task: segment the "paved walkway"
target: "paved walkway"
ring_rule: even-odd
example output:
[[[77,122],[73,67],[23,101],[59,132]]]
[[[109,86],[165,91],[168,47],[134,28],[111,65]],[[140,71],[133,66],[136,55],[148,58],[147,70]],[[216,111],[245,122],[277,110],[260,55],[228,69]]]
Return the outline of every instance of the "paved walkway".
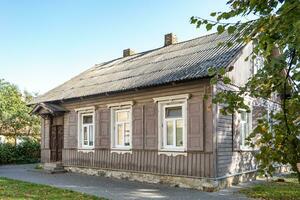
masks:
[[[158,184],[149,184],[130,181],[109,178],[83,175],[74,173],[54,174],[49,174],[42,172],[33,171],[35,165],[6,165],[4,166],[0,166],[0,177],[4,177],[36,183],[51,185],[61,188],[65,188],[94,195],[111,199],[125,200],[142,199],[169,199],[176,200],[187,199],[192,200],[196,199],[211,200],[223,200],[248,199],[235,192],[240,188],[236,187],[230,189],[219,191],[220,192],[211,193],[194,190],[170,187],[166,185]]]

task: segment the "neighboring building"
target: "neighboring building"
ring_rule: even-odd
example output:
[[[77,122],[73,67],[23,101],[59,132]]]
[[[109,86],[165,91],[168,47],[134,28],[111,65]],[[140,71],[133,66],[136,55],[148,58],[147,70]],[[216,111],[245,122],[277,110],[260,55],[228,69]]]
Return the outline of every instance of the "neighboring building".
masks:
[[[237,89],[233,86],[211,85],[208,73],[208,68],[235,67],[228,74],[233,80],[235,85],[243,85],[247,80],[257,69],[257,64],[252,60],[244,61],[252,53],[252,44],[245,45],[236,43],[234,37],[223,34],[212,34],[187,41],[176,43],[176,37],[172,34],[165,35],[165,42],[163,47],[140,53],[135,53],[130,49],[124,50],[121,58],[98,64],[45,94],[35,99],[33,112],[42,116],[42,135],[41,139],[42,149],[41,159],[43,163],[60,162],[68,170],[77,171],[142,181],[168,183],[184,187],[190,187],[209,190],[224,187],[236,182],[253,178],[257,167],[253,156],[254,150],[245,145],[245,139],[250,132],[256,120],[268,106],[269,102],[262,102],[252,99],[248,100],[252,113],[242,112],[240,114],[223,116],[219,111],[222,105],[212,104],[212,98],[217,91],[224,88]],[[233,42],[233,46],[217,45],[221,42]]]
[[[0,135],[0,144],[8,143],[12,144],[16,144],[17,145],[23,142],[25,140],[21,137],[17,137],[16,140],[13,138],[2,135]]]
[[[6,143],[7,140],[5,136],[1,135],[0,136],[0,144],[2,144]]]

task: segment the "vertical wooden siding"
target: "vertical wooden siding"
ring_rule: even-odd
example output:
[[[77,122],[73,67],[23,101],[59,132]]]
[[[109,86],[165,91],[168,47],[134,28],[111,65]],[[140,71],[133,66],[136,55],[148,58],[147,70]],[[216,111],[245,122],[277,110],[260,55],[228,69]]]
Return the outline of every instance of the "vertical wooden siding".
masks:
[[[64,165],[102,168],[135,171],[160,174],[167,174],[202,177],[214,177],[214,155],[212,149],[212,113],[209,107],[211,106],[211,99],[207,100],[203,98],[207,90],[208,82],[202,81],[194,81],[196,82],[163,87],[159,88],[149,89],[149,91],[140,91],[110,96],[106,96],[92,99],[72,102],[63,104],[70,112],[65,115],[65,146],[63,152],[63,161]],[[187,156],[176,156],[158,155],[158,106],[153,100],[154,97],[166,96],[189,93],[192,97],[188,101],[188,151]],[[133,107],[132,154],[127,153],[123,154],[111,153],[110,146],[110,109],[106,108],[108,103],[114,103],[133,100],[135,103]],[[77,150],[77,115],[74,109],[89,106],[96,106],[95,129],[95,148],[94,152],[86,153]]]
[[[43,119],[42,117],[41,122],[41,155],[41,163],[50,162],[50,149],[49,145],[50,135],[50,120],[48,119]]]
[[[234,115],[223,115],[219,112],[223,105],[218,105],[218,112],[216,116],[217,117],[216,130],[218,140],[217,143],[217,176],[235,175],[233,174],[254,170],[258,167],[254,157],[254,152],[250,151],[243,151],[240,147],[240,135],[238,125],[235,119],[237,117]],[[254,115],[253,115],[253,123],[258,118]],[[220,85],[218,89],[220,90],[224,89],[224,86]],[[254,107],[253,114],[257,112]],[[233,88],[225,88],[229,90]]]
[[[93,152],[85,153],[86,152],[81,152],[76,149],[63,149],[63,161],[64,165],[69,166],[76,166],[111,169],[122,170],[127,170],[131,171],[152,173],[159,174],[167,174],[188,176],[205,177],[213,177],[213,154],[209,153],[205,153],[195,152],[190,153],[186,156],[181,155],[174,157],[175,156],[159,155],[157,151],[145,150],[133,150],[131,155],[130,153],[123,154],[111,153],[109,149],[106,150],[102,149],[97,149]]]

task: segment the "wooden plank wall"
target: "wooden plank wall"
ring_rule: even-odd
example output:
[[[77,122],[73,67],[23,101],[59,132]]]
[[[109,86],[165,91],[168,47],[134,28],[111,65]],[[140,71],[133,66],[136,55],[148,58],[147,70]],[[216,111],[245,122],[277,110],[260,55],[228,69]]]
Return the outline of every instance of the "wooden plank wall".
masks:
[[[213,137],[211,99],[207,100],[203,99],[205,94],[211,95],[211,88],[208,80],[200,80],[191,82],[146,89],[107,96],[103,96],[66,102],[61,105],[71,111],[65,114],[64,121],[64,139],[63,164],[71,166],[81,166],[102,168],[135,171],[159,174],[167,174],[202,177],[214,177],[214,164]],[[191,94],[191,99],[188,100],[188,110],[197,122],[197,126],[188,126],[188,139],[192,136],[193,140],[188,140],[188,151],[187,156],[176,156],[158,155],[158,137],[157,132],[158,126],[157,117],[157,105],[153,100],[154,97],[168,96],[179,94]],[[109,110],[106,104],[113,103],[124,102],[125,101],[134,101],[133,112],[134,116],[133,131],[133,147],[132,154],[127,153],[123,154],[111,153],[110,146],[110,131]],[[73,109],[89,106],[96,106],[95,135],[95,152],[85,153],[77,150],[77,125],[76,114]],[[188,125],[190,119],[188,114]],[[193,134],[189,134],[190,129]],[[189,106],[193,105],[193,109]],[[192,146],[190,142],[194,142]]]
[[[50,149],[41,149],[41,162],[44,163],[49,163],[50,161]]]
[[[216,155],[217,163],[217,176],[220,177],[228,175],[235,175],[233,174],[254,170],[258,167],[254,157],[254,151],[244,151],[240,149],[240,136],[238,131],[234,131],[234,115],[222,115],[219,110],[224,106],[218,105],[218,110],[216,114],[216,122],[217,144],[217,151]],[[257,117],[254,113],[256,113],[254,108],[253,115],[253,123]],[[223,85],[219,85],[218,90],[225,89]],[[227,88],[228,91],[233,88]]]
[[[132,154],[127,153],[123,154],[111,153],[109,149],[106,150],[102,149],[96,149],[94,153],[92,152],[88,153],[77,151],[77,149],[63,149],[63,161],[64,165],[69,166],[75,166],[88,167],[110,169],[122,170],[126,170],[138,172],[145,172],[149,173],[162,174],[181,175],[185,176],[208,177],[213,177],[213,167],[214,161],[212,153],[198,152],[190,153],[186,156],[181,155],[175,156],[159,155],[157,151],[147,150],[133,150]]]
[[[50,135],[50,121],[49,119],[45,119],[41,118],[41,162],[43,163],[50,162],[50,149],[49,145]]]

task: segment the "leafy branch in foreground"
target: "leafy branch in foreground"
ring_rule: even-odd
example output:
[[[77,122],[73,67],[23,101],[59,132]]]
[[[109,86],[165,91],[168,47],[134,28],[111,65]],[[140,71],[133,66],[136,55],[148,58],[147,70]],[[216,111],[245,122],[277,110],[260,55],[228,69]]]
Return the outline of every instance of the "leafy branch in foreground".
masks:
[[[233,113],[241,108],[248,108],[244,101],[245,96],[261,99],[275,100],[281,108],[270,116],[273,118],[272,123],[265,118],[259,119],[257,125],[248,138],[249,145],[253,146],[259,146],[260,150],[255,157],[259,160],[260,169],[270,176],[275,171],[274,167],[274,163],[285,164],[289,164],[297,174],[300,183],[300,173],[297,168],[297,163],[300,163],[300,64],[299,60],[300,56],[300,5],[299,0],[230,0],[226,3],[229,7],[229,11],[225,12],[214,12],[210,15],[216,19],[210,20],[192,16],[191,23],[196,25],[197,28],[205,26],[206,30],[210,30],[215,27],[219,34],[226,32],[235,36],[237,42],[242,42],[246,44],[253,42],[253,51],[251,57],[246,59],[256,59],[258,56],[263,58],[263,65],[248,81],[245,85],[238,87],[238,91],[223,90],[218,93],[214,99],[214,103],[226,103],[222,111],[223,114]],[[231,85],[231,81],[224,72],[216,71],[211,73],[213,84],[222,83],[220,84]],[[227,23],[227,20],[238,18],[248,17],[256,16],[254,20],[244,22],[240,21]],[[232,46],[229,42],[227,45]]]

